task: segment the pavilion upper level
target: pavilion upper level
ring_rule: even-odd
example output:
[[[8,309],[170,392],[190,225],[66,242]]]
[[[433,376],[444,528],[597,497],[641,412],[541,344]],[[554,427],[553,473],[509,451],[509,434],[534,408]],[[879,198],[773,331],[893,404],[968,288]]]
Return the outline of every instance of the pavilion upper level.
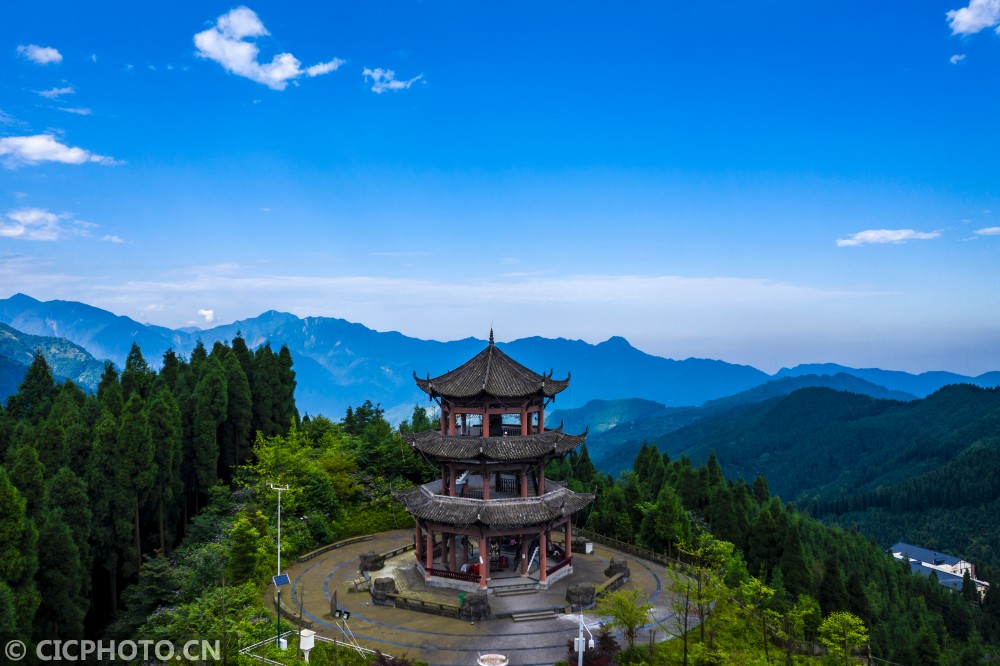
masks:
[[[437,431],[428,431],[403,435],[405,439],[415,449],[431,460],[443,462],[466,462],[470,464],[477,464],[487,461],[495,462],[518,463],[536,462],[542,459],[560,457],[574,449],[585,441],[588,432],[577,435],[569,435],[557,429],[530,435],[520,435],[489,437],[477,437],[443,434]]]
[[[491,329],[488,347],[459,367],[437,377],[422,379],[413,374],[417,386],[433,398],[443,399],[455,405],[466,403],[478,405],[485,400],[510,400],[538,398],[551,398],[568,387],[570,378],[568,373],[566,379],[553,379],[551,370],[548,375],[536,373],[515,361],[495,345]]]

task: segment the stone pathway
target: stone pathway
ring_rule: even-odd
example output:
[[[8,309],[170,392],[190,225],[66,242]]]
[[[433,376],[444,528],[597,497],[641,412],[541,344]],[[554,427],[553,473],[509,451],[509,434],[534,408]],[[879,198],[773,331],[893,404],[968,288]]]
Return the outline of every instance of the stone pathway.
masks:
[[[375,535],[374,539],[337,549],[287,569],[292,581],[292,602],[297,609],[301,595],[304,616],[322,636],[345,641],[345,624],[330,615],[330,601],[336,591],[338,606],[351,612],[348,628],[362,646],[397,656],[408,656],[436,666],[472,666],[480,654],[496,653],[508,656],[511,666],[541,666],[567,659],[567,642],[577,635],[580,615],[560,615],[553,619],[518,623],[505,619],[472,623],[419,612],[373,605],[368,592],[352,592],[352,582],[361,576],[357,571],[360,554],[370,551],[386,552],[412,542],[413,530],[396,530]],[[594,553],[573,555],[574,574],[537,593],[505,597],[489,596],[493,612],[522,612],[566,606],[565,593],[569,586],[584,582],[598,584],[604,580],[603,571],[611,557],[628,560],[631,571],[630,587],[641,588],[656,607],[653,613],[656,622],[669,626],[670,613],[661,581],[664,577],[662,566],[595,544]],[[374,577],[386,576],[396,569],[397,586],[407,587],[407,595],[458,605],[458,590],[427,588],[413,570],[413,552],[409,551],[387,561],[385,569],[374,573]],[[649,640],[648,629],[656,630],[655,640],[667,638],[662,627],[655,622],[640,631],[640,640]],[[584,613],[585,623],[596,636],[600,618],[590,613]]]

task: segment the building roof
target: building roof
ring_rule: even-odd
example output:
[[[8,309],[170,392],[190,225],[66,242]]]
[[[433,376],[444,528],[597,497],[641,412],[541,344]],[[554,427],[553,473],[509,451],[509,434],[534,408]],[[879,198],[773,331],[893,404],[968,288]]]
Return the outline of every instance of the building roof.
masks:
[[[910,560],[909,564],[912,572],[917,573],[929,578],[932,574],[936,576],[939,583],[944,586],[960,592],[963,587],[963,576],[959,576],[942,571],[929,567],[918,561]]]
[[[440,460],[481,460],[513,462],[538,460],[547,455],[558,455],[571,451],[585,441],[587,433],[576,435],[565,434],[559,430],[549,430],[541,433],[525,436],[473,437],[446,436],[437,431],[428,431],[403,435],[404,439],[414,448],[428,457]]]
[[[905,555],[911,559],[928,564],[938,566],[953,566],[958,564],[963,561],[961,558],[951,555],[901,542],[893,545],[890,550],[893,554],[899,553]]]
[[[589,505],[594,499],[594,494],[577,494],[565,488],[560,488],[539,497],[481,500],[438,495],[421,486],[410,490],[393,491],[393,495],[403,503],[409,513],[418,518],[438,523],[463,527],[478,525],[494,528],[509,528],[541,525],[562,517],[571,515]]]
[[[483,394],[500,398],[521,398],[540,394],[546,397],[553,397],[569,385],[569,373],[564,380],[552,379],[552,371],[547,375],[536,373],[521,365],[495,346],[491,329],[488,347],[459,367],[435,378],[420,379],[414,371],[414,378],[419,388],[432,396],[436,395],[448,398],[472,398]]]

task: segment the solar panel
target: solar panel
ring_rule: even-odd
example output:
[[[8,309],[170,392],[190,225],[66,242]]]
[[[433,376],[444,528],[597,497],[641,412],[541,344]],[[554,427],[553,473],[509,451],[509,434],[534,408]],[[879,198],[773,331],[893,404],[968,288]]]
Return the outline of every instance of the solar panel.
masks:
[[[284,573],[274,576],[273,580],[276,587],[286,586],[290,584],[289,574]]]

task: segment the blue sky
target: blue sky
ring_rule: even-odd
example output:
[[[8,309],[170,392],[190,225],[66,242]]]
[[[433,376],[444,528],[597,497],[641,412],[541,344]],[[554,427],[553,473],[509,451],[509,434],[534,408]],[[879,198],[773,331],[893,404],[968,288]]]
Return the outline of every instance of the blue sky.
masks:
[[[620,334],[647,352],[675,358],[712,357],[773,370],[803,362],[976,373],[1000,368],[1000,32],[1000,0],[889,2],[540,3],[426,2],[222,3],[3,3],[0,14],[0,298],[21,291],[37,298],[80,300],[144,321],[174,327],[227,322],[275,309],[302,315],[333,316],[425,338],[484,337],[492,324],[500,341],[533,335],[601,340]]]

